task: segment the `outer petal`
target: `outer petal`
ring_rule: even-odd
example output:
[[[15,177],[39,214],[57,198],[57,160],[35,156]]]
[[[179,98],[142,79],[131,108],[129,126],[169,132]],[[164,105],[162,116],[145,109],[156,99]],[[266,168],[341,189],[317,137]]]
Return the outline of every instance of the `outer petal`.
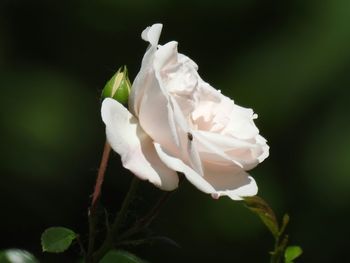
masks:
[[[178,124],[175,119],[175,114],[170,101],[169,102],[170,96],[166,86],[163,81],[163,71],[158,68],[160,65],[171,64],[171,61],[176,62],[177,53],[176,42],[170,42],[164,46],[160,46],[158,50],[155,52],[152,67],[145,69],[148,73],[144,76],[148,76],[143,79],[144,93],[139,104],[138,118],[143,129],[153,140],[160,144],[173,154],[179,155],[179,149],[181,149],[180,140],[177,128]],[[142,68],[139,74],[142,74]]]
[[[266,143],[266,141],[263,137],[259,135],[254,138],[255,142],[251,142],[234,138],[230,136],[221,135],[221,134],[203,131],[196,131],[194,134],[198,141],[199,142],[198,147],[200,154],[204,161],[219,163],[224,163],[230,160],[234,163],[239,166],[245,170],[249,170],[255,167],[259,163],[263,161],[269,154],[269,148]]]
[[[154,62],[153,64],[154,68],[157,73],[162,73],[162,71],[166,71],[167,67],[177,66],[178,64],[178,54],[177,49],[178,43],[175,41],[171,41],[162,46],[160,46],[155,54]]]
[[[232,104],[232,110],[230,114],[231,118],[231,123],[228,125],[227,130],[228,133],[239,139],[246,140],[253,138],[259,134],[259,130],[258,129],[255,125],[253,120],[258,116],[254,114],[253,110],[249,108],[245,108],[231,102],[229,98],[226,97],[222,100],[226,102],[224,103],[228,103]]]
[[[159,143],[174,154],[179,154],[180,145],[180,141],[177,130],[177,124],[174,119],[174,113],[169,101],[169,92],[164,86],[159,72],[155,70],[160,64],[176,62],[177,56],[176,42],[171,42],[163,46],[159,46],[158,51],[151,41],[151,46],[147,51],[143,59],[142,66],[133,84],[132,91],[129,100],[129,107],[138,118],[143,129],[153,140]],[[144,31],[142,35],[145,40],[156,39],[159,37],[160,31],[157,31],[157,27],[153,26]]]
[[[216,192],[212,193],[212,198],[218,198],[221,196],[227,196],[234,200],[242,200],[242,197],[251,196],[257,195],[258,189],[257,185],[254,179],[247,173],[243,170],[239,169],[235,166],[228,166],[224,167],[209,165],[205,165],[205,174],[204,178],[208,183],[212,185]]]
[[[178,157],[179,157],[190,165],[198,174],[203,175],[202,163],[193,137],[192,132],[179,106],[174,98],[170,96],[170,102],[171,108],[173,112],[173,118],[176,125],[175,129],[177,133],[177,137],[179,138],[179,152]]]
[[[148,27],[143,31],[141,35],[142,39],[150,43],[150,45],[147,50],[142,60],[142,63],[140,71],[136,77],[133,83],[130,96],[129,97],[129,108],[132,113],[137,117],[139,113],[139,109],[142,97],[144,96],[145,88],[150,85],[150,81],[153,79],[149,77],[154,73],[150,72],[153,66],[154,54],[157,50],[158,41],[161,33],[162,28],[162,24],[155,24],[150,27]]]
[[[106,133],[108,141],[113,149],[114,150],[121,155],[123,166],[131,171],[142,180],[147,180],[164,190],[174,190],[178,185],[178,177],[176,172],[166,167],[158,157],[151,139],[142,129],[139,124],[137,119],[123,106],[119,102],[108,98],[103,101],[101,110],[102,118],[106,126]]]
[[[258,142],[261,146],[262,144],[262,149],[263,153],[259,156],[257,157],[260,163],[266,159],[269,155],[269,151],[270,147],[268,146],[266,142],[268,141],[263,137],[260,135],[259,134],[256,138],[257,144]]]
[[[139,116],[140,124],[146,133],[155,141],[159,143],[167,149],[174,153],[178,152],[180,144],[176,129],[176,124],[174,118],[174,114],[168,99],[167,95],[162,92],[160,85],[155,77],[150,77],[147,83],[148,85],[146,89],[143,97],[140,104]]]
[[[215,189],[205,180],[204,180],[202,176],[195,171],[189,166],[185,164],[182,160],[171,155],[164,150],[160,144],[154,142],[155,148],[161,160],[170,168],[184,174],[188,180],[200,190],[206,193],[211,193],[215,192]]]
[[[167,166],[184,174],[189,181],[196,187],[203,192],[211,194],[213,198],[217,199],[221,196],[227,196],[234,200],[242,200],[242,197],[256,195],[258,189],[255,180],[242,170],[235,167],[227,167],[222,170],[222,167],[214,166],[205,167],[205,173],[204,177],[195,172],[192,168],[187,165],[181,160],[172,156],[165,152],[159,144],[155,143],[156,150],[160,158]]]
[[[150,42],[150,43],[152,46],[156,46],[158,43],[159,39],[162,29],[163,25],[159,23],[155,24],[152,24],[154,25],[148,27],[142,32],[141,36],[143,40]]]

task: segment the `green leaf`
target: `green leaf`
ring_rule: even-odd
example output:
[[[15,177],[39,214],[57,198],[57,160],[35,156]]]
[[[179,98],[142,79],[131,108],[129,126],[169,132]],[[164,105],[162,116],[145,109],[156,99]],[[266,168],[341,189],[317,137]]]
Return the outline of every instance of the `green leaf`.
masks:
[[[77,236],[77,234],[71,230],[67,228],[61,227],[52,227],[45,230],[41,237],[41,243],[43,252],[47,252],[58,253],[62,252],[69,248],[72,242]]]
[[[123,250],[111,250],[106,254],[100,262],[101,263],[116,263],[114,262],[123,263],[144,263],[146,262],[139,258],[135,255]]]
[[[16,249],[8,249],[0,252],[0,263],[39,263],[39,261],[32,255],[28,252],[24,250]]]
[[[259,216],[262,221],[267,227],[275,238],[279,238],[279,227],[275,214],[268,204],[262,198],[257,196],[252,196],[254,197],[245,197],[244,200],[245,203],[248,208]]]
[[[302,251],[301,247],[297,246],[288,246],[285,251],[284,258],[285,256],[285,263],[293,263],[293,260],[297,258],[301,255],[303,251]]]

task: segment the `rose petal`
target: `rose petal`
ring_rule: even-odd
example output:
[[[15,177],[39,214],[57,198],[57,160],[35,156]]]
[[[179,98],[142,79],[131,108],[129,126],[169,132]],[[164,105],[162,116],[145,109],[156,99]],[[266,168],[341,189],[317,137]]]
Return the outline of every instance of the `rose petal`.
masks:
[[[240,140],[230,136],[221,135],[221,134],[203,131],[195,131],[194,136],[199,140],[198,149],[203,160],[204,161],[215,162],[219,163],[220,162],[225,163],[230,160],[245,170],[249,170],[255,167],[259,163],[265,159],[269,154],[269,148],[266,143],[265,139],[259,135],[255,137],[255,142],[249,142],[244,140]]]
[[[194,138],[187,122],[179,106],[174,98],[170,96],[170,104],[172,108],[174,115],[174,120],[176,124],[176,128],[177,136],[179,139],[180,144],[179,148],[181,152],[180,153],[183,160],[188,160],[188,162],[195,171],[203,177],[203,172],[201,160],[199,154],[197,150],[196,143],[194,142]]]
[[[205,173],[204,177],[195,172],[192,168],[187,165],[181,160],[167,153],[159,144],[155,143],[156,150],[160,158],[168,167],[184,174],[187,179],[196,187],[200,190],[206,193],[211,194],[213,198],[218,198],[221,196],[227,196],[234,200],[242,200],[242,197],[256,195],[258,189],[255,180],[244,171],[235,167],[227,167],[223,169],[219,166],[205,167]]]
[[[159,23],[157,24],[153,24],[153,25],[148,27],[142,32],[141,37],[144,40],[150,42],[150,43],[152,46],[156,46],[158,43],[159,39],[162,29],[163,25]]]
[[[191,67],[196,71],[198,70],[198,65],[191,59],[185,55],[180,53],[178,53],[178,62],[183,64],[187,64]]]
[[[108,98],[103,101],[101,111],[102,118],[106,126],[106,133],[108,141],[113,149],[115,151],[121,155],[123,166],[131,171],[142,180],[147,180],[164,190],[174,190],[178,185],[178,177],[176,172],[166,167],[158,157],[151,139],[142,129],[139,124],[137,119],[123,106],[118,102],[112,99]]]
[[[206,193],[212,193],[215,191],[213,187],[206,181],[205,181],[201,175],[196,172],[190,167],[187,165],[180,159],[173,156],[167,152],[165,150],[160,144],[154,142],[155,148],[160,158],[169,168],[177,171],[183,173],[188,180],[200,190]]]
[[[179,154],[179,140],[176,129],[176,124],[174,120],[174,114],[170,104],[166,95],[162,91],[161,87],[156,78],[150,76],[147,88],[146,88],[144,96],[142,98],[140,106],[139,115],[140,124],[145,132],[151,137],[154,141],[159,143],[165,147],[174,154]]]
[[[232,103],[232,109],[230,115],[231,119],[225,130],[227,130],[228,134],[232,135],[238,139],[242,139],[243,140],[253,138],[259,134],[259,130],[258,129],[255,125],[253,120],[255,119],[257,115],[255,115],[252,109],[242,107],[238,105]],[[231,101],[227,98],[224,99],[227,101],[226,103]]]
[[[160,46],[161,54],[157,55],[159,51],[152,47],[147,51],[143,61],[141,69],[133,84],[131,95],[129,99],[129,104],[134,113],[138,118],[143,129],[152,139],[166,147],[170,152],[179,154],[179,139],[177,134],[173,111],[168,100],[168,91],[163,86],[162,79],[157,77],[154,68],[155,61],[165,59],[176,55],[176,49],[170,48]]]
[[[212,197],[216,199],[222,196],[227,196],[234,200],[242,200],[242,197],[253,196],[257,194],[258,190],[257,184],[254,179],[247,173],[242,169],[238,169],[234,166],[223,167],[210,165],[205,165],[205,174],[204,178],[216,191],[212,193]]]
[[[131,92],[129,98],[129,108],[132,113],[137,117],[138,117],[141,100],[144,95],[145,88],[150,85],[151,77],[155,74],[150,70],[153,66],[154,54],[157,50],[158,41],[161,33],[162,28],[162,24],[155,24],[149,27],[148,27],[142,32],[141,37],[146,41],[150,43],[150,45],[147,50],[142,60],[141,68],[134,81],[132,87]]]
[[[214,163],[225,165],[230,165],[230,164],[235,161],[227,155],[223,149],[223,148],[218,147],[211,141],[206,138],[208,136],[206,132],[200,131],[194,131],[192,136],[196,139],[195,141],[201,157],[204,161]],[[213,137],[217,135],[218,134],[213,134],[211,132],[209,136]],[[241,164],[239,163],[235,163],[242,168],[243,168]]]
[[[167,66],[176,65],[177,63],[177,55],[178,57],[177,48],[178,43],[174,41],[171,41],[164,45],[159,47],[156,53],[155,52],[154,63],[154,68],[157,74],[158,73],[162,73],[162,71],[165,71]]]
[[[266,159],[269,155],[269,149],[270,147],[266,144],[267,142],[267,140],[263,137],[260,135],[259,134],[256,138],[257,143],[261,145],[262,145],[262,151],[263,151],[261,155],[257,156],[257,160],[258,159],[260,163]]]

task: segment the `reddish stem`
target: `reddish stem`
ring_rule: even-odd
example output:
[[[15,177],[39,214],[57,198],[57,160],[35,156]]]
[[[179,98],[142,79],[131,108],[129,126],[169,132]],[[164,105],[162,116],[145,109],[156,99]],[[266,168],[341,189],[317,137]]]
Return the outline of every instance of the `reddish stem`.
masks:
[[[94,214],[97,204],[97,202],[99,198],[101,193],[101,189],[104,179],[106,169],[110,154],[111,148],[107,141],[105,142],[104,148],[102,157],[98,171],[98,173],[94,190],[92,200],[91,206],[90,213]]]
[[[101,193],[101,189],[104,179],[105,173],[107,166],[111,149],[111,148],[107,141],[105,143],[101,161],[99,167],[94,190],[92,199],[91,206],[88,211],[89,221],[89,236],[88,247],[85,259],[85,262],[89,263],[93,263],[93,259],[92,256],[94,248],[95,242],[96,228],[95,230],[96,220],[96,210],[98,201]]]

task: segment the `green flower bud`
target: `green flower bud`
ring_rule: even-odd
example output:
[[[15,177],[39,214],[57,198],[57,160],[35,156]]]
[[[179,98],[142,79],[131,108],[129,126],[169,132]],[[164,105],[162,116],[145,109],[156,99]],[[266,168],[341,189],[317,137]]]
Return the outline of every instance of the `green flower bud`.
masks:
[[[106,84],[102,92],[102,97],[103,99],[109,97],[114,99],[123,104],[127,103],[131,88],[131,84],[129,79],[128,76],[128,72],[126,66],[122,66],[118,70],[113,76]]]

